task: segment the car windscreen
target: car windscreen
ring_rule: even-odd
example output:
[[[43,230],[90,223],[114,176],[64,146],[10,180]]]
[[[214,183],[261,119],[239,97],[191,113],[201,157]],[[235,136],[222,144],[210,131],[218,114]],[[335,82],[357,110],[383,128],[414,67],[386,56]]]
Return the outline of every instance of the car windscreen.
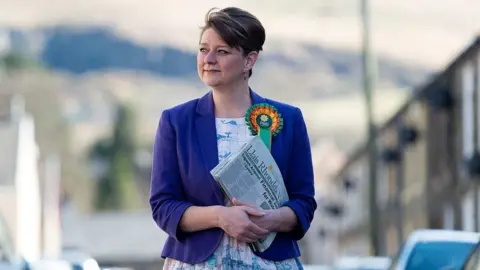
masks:
[[[472,250],[476,243],[444,241],[439,241],[437,242],[428,242],[418,243],[414,248],[408,260],[406,270],[417,270],[442,269],[459,269],[462,265]]]

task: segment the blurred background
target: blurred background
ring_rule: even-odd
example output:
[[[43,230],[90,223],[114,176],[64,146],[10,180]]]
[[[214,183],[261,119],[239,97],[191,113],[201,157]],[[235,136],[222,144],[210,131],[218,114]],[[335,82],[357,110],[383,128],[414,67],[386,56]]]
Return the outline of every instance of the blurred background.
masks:
[[[267,40],[251,81],[251,87],[260,94],[301,107],[306,120],[312,145],[318,206],[313,224],[301,244],[303,263],[333,265],[339,258],[368,256],[394,258],[411,232],[423,228],[480,232],[479,198],[480,150],[480,2],[471,0],[410,0],[396,1],[374,0],[287,0],[131,1],[94,0],[70,1],[0,0],[0,262],[44,265],[40,269],[54,269],[62,260],[68,269],[95,269],[114,266],[140,270],[160,269],[163,262],[160,255],[166,236],[152,220],[148,203],[153,137],[163,109],[200,96],[208,91],[198,78],[196,71],[196,51],[205,13],[212,7],[236,6],[247,9],[261,20],[267,30]]]

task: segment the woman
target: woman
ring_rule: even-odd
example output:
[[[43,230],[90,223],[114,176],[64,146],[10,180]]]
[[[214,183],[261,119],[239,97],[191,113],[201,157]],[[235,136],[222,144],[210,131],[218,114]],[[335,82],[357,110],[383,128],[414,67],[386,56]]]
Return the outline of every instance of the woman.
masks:
[[[163,269],[302,269],[299,259],[300,251],[296,241],[302,238],[310,226],[316,207],[314,197],[313,174],[310,146],[305,123],[301,112],[298,108],[261,97],[249,88],[248,82],[265,40],[265,31],[258,19],[246,11],[236,8],[226,8],[219,11],[211,11],[207,13],[205,24],[201,33],[197,61],[198,74],[203,83],[212,90],[202,97],[163,111],[158,128],[154,147],[150,203],[154,220],[169,236],[162,251],[162,257],[167,258]],[[209,172],[225,157],[238,150],[252,134],[245,121],[245,116],[251,105],[261,103],[267,103],[276,108],[283,118],[283,129],[271,140],[271,152],[282,173],[290,200],[278,210],[262,211],[235,200],[232,205],[226,205],[222,192]],[[264,237],[271,232],[278,232],[271,246],[263,252],[253,252],[248,244]]]

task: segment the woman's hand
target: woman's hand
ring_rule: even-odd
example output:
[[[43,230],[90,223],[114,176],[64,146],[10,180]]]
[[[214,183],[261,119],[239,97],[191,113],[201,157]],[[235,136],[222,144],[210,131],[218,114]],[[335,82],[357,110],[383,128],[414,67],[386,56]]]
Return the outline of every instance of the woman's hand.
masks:
[[[271,232],[289,232],[293,230],[297,225],[297,219],[296,215],[291,208],[286,206],[273,210],[258,210],[255,206],[249,205],[245,203],[235,199],[231,200],[235,206],[247,206],[253,209],[257,209],[257,211],[261,211],[265,212],[265,215],[259,216],[250,216],[250,220],[258,226]]]
[[[264,212],[265,214],[261,216],[252,216],[254,215],[249,216],[250,220],[258,226],[268,231],[268,232],[272,232],[276,231],[277,223],[278,223],[275,210],[265,210],[259,209],[252,205],[243,202],[236,199],[232,200],[233,205],[238,206],[246,206],[256,210]]]
[[[230,207],[224,207],[220,208],[219,215],[219,227],[224,230],[227,234],[241,242],[249,243],[254,242],[260,239],[265,237],[269,232],[269,231],[256,225],[249,217],[260,217],[264,215],[264,213],[257,210],[248,206],[232,206]]]

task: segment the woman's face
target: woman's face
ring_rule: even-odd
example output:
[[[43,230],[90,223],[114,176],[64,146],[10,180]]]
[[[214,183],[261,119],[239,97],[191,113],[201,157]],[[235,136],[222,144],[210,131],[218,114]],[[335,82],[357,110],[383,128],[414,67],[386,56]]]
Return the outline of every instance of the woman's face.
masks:
[[[197,57],[197,69],[200,78],[204,84],[211,87],[228,86],[234,84],[240,80],[244,80],[244,77],[252,67],[257,58],[258,54],[254,52],[250,53],[248,56],[244,56],[242,51],[238,49],[229,47],[226,43],[213,29],[210,28],[205,30],[200,41]]]

